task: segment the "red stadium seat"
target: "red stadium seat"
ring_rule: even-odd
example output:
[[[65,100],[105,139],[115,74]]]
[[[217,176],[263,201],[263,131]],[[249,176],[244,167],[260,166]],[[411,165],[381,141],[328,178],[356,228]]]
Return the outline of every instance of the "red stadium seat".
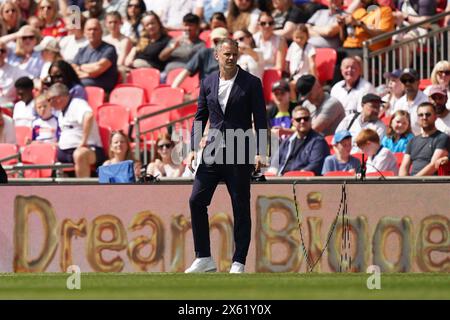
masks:
[[[353,154],[350,155],[356,158],[362,163],[362,159],[363,153],[355,153]],[[365,158],[364,156],[366,162],[367,158],[365,155]]]
[[[334,154],[334,149],[332,143],[332,142],[334,135],[327,135],[329,136],[325,136],[325,140],[326,140],[330,150],[330,153],[331,155]]]
[[[99,126],[99,133],[103,147],[104,152],[107,157],[109,153],[109,146],[111,135],[113,131],[110,127],[106,126]]]
[[[111,91],[109,102],[113,104],[118,104],[129,108],[130,112],[130,120],[132,121],[136,115],[137,108],[142,104],[146,103],[146,94],[143,88],[138,87],[118,86]]]
[[[183,89],[179,88],[172,88],[168,86],[164,86],[166,87],[161,87],[155,88],[150,99],[150,104],[156,104],[163,105],[169,107],[177,105],[183,103],[184,99],[184,93]]]
[[[170,116],[169,111],[161,114],[145,119],[139,122],[140,133],[141,132],[166,124],[170,121]],[[159,110],[165,109],[165,105],[150,104],[146,104],[139,107],[137,111],[137,115],[140,116],[153,113]],[[146,140],[156,140],[159,133],[168,131],[164,128],[159,129],[152,132],[145,133]],[[135,139],[135,129],[133,126],[132,135],[132,139]],[[142,137],[145,135],[141,135],[141,139]]]
[[[181,88],[187,93],[191,93],[195,91],[199,86],[200,82],[199,81],[199,74],[197,73],[192,76],[188,77],[187,76],[184,80],[179,86],[179,88]],[[170,87],[178,75],[180,72],[184,70],[184,68],[177,68],[168,72],[166,82]]]
[[[272,99],[272,87],[273,83],[281,79],[282,78],[282,74],[280,70],[276,69],[267,69],[264,71],[263,78],[263,83],[262,81],[263,86],[264,98],[266,102],[270,102]]]
[[[316,48],[315,61],[318,79],[321,84],[325,84],[327,82],[332,80],[333,78],[335,66],[336,66],[337,56],[336,50],[332,48]]]
[[[98,107],[104,103],[105,97],[105,92],[103,88],[92,86],[86,86],[85,88],[87,95],[87,99],[88,103],[91,107],[95,117],[96,115],[96,111]]]
[[[13,110],[11,108],[1,107],[0,108],[0,114],[4,114],[10,117],[13,117]]]
[[[1,162],[3,166],[4,165],[12,165],[17,163],[18,162],[19,154],[19,150],[17,145],[15,144],[4,143],[0,143],[0,159],[15,155],[17,156],[16,158]]]
[[[137,69],[132,69],[128,75],[127,82],[132,84],[136,84],[140,86],[145,89],[147,98],[150,99],[153,89],[159,86],[160,82],[160,70],[153,68],[139,68]]]
[[[19,147],[23,147],[27,144],[31,142],[32,138],[32,128],[27,126],[15,126],[16,140],[16,142]]]
[[[427,78],[425,79],[420,79],[419,84],[419,90],[423,91],[425,88],[432,84],[431,79]]]
[[[326,173],[322,176],[355,176],[355,172],[343,171],[330,171]]]
[[[207,48],[209,48],[211,47],[211,43],[210,36],[211,30],[205,30],[200,33],[199,38],[204,41]]]
[[[291,177],[308,176],[315,176],[315,173],[311,171],[288,171],[283,174],[284,177]]]
[[[104,104],[98,108],[98,115],[97,117],[98,125],[104,127],[109,127],[112,131],[121,130],[127,135],[128,134],[130,113],[128,108],[124,106],[115,104]]]
[[[49,143],[36,143],[36,142],[25,146],[21,154],[21,160],[23,164],[34,164],[51,165],[55,163],[56,159],[56,145]],[[24,178],[38,178],[51,177],[52,173],[52,169],[42,169],[38,170],[24,170]]]
[[[446,164],[442,165],[438,168],[438,176],[449,176],[450,174],[450,164],[448,161]]]
[[[376,172],[366,173],[366,177],[373,177],[386,176],[384,177],[389,176],[395,176],[395,173],[392,171],[379,171],[381,172]]]
[[[395,152],[394,155],[396,157],[397,163],[398,168],[400,168],[404,155],[404,153],[402,152]]]

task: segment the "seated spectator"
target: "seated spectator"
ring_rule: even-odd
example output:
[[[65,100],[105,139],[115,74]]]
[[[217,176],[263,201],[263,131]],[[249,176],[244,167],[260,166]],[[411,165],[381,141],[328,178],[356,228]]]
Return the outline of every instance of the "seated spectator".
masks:
[[[44,62],[41,56],[41,53],[34,50],[35,46],[39,43],[40,39],[39,31],[30,26],[26,25],[21,27],[18,33],[18,37],[16,41],[16,45],[14,51],[10,51],[8,57],[8,61],[11,65],[16,66],[30,74],[34,78],[39,78]]]
[[[384,136],[386,131],[386,127],[384,123],[380,121],[378,117],[382,101],[380,97],[371,93],[367,93],[362,99],[362,109],[361,113],[356,113],[347,115],[341,122],[338,126],[336,132],[343,130],[347,130],[351,132],[352,137],[356,137],[362,129],[371,129],[377,132],[381,140]],[[352,153],[356,153],[360,151],[359,150],[356,145],[355,141],[353,141],[353,146]]]
[[[34,106],[35,102],[34,101],[33,93],[34,85],[32,80],[28,77],[22,77],[17,79],[14,85],[15,87],[17,96],[19,100],[14,106],[13,115],[15,126],[26,126],[31,127],[32,122],[37,116]]]
[[[70,64],[63,60],[60,60],[53,62],[49,69],[49,76],[52,84],[57,83],[61,83],[66,85],[72,98],[79,98],[87,101],[87,94],[85,89],[82,83],[77,74]]]
[[[23,21],[27,21],[30,17],[35,16],[37,9],[37,5],[36,1],[27,0],[23,1],[24,0],[20,1],[21,0],[17,1],[17,5],[19,8],[20,12],[20,16]]]
[[[330,153],[328,145],[323,136],[316,132],[311,127],[311,117],[308,109],[304,107],[298,106],[292,111],[292,121],[296,131],[291,137],[282,141],[278,150],[272,159],[270,168],[267,170],[280,176],[289,171],[313,171],[316,175],[320,175],[323,166],[324,160]]]
[[[352,147],[352,136],[350,132],[346,130],[336,132],[332,140],[332,143],[334,154],[326,157],[324,163],[322,170],[322,175],[324,175],[328,172],[333,171],[340,171],[351,172],[355,173],[360,172],[361,166],[360,160],[350,155]]]
[[[60,48],[59,43],[57,39],[53,37],[48,36],[43,39],[39,45],[35,47],[35,51],[41,52],[42,59],[44,62],[39,79],[45,79],[48,75],[49,69],[52,63],[63,58],[60,53]]]
[[[308,30],[304,24],[300,24],[295,29],[293,33],[293,41],[288,49],[286,57],[286,70],[290,75],[291,83],[290,81],[291,91],[291,99],[296,100],[296,83],[299,78],[304,75],[309,74],[316,77],[316,70],[315,59],[316,53],[315,49],[311,44],[307,43],[309,37]]]
[[[401,163],[399,174],[401,176],[427,176],[434,175],[437,171],[435,165],[438,159],[448,156],[448,152],[450,147],[450,137],[436,129],[435,124],[437,116],[433,105],[427,101],[419,105],[417,109],[417,116],[421,130],[420,134],[416,136],[408,143],[406,152]]]
[[[343,106],[347,115],[361,111],[361,100],[364,95],[368,93],[375,93],[375,89],[372,84],[362,77],[362,69],[361,60],[357,57],[348,57],[343,60],[340,67],[341,72],[344,79],[336,83],[332,88],[330,94],[333,97],[337,98]]]
[[[263,53],[265,69],[274,68],[284,72],[285,69],[284,65],[285,65],[287,50],[287,44],[286,40],[282,37],[274,33],[274,20],[272,16],[268,13],[262,12],[258,19],[259,31],[254,36],[255,43],[257,48]]]
[[[294,5],[292,0],[272,0],[273,9],[272,14],[275,23],[274,26],[275,34],[284,37],[285,39],[292,40],[292,35],[297,24],[301,23],[305,23],[308,18],[306,14],[295,5]]]
[[[58,124],[58,120],[56,116],[52,114],[52,109],[47,100],[46,95],[41,95],[36,98],[35,107],[35,111],[38,116],[32,123],[32,141],[35,141],[49,143],[57,143],[59,139],[61,132]]]
[[[183,27],[184,31],[182,35],[175,39],[171,39],[167,46],[159,53],[159,60],[168,62],[164,70],[166,74],[170,71],[176,68],[184,68],[189,61],[194,55],[197,52],[205,47],[205,43],[199,38],[200,28],[200,20],[198,16],[188,13],[183,18]]]
[[[115,48],[102,40],[102,31],[100,23],[97,19],[90,19],[86,21],[85,28],[85,35],[89,43],[89,45],[80,49],[74,59],[72,66],[76,72],[81,81],[84,86],[95,86],[103,88],[108,93],[113,89],[116,84],[118,79],[117,60],[117,54]]]
[[[233,35],[233,39],[237,41],[239,46],[239,57],[237,63],[242,69],[254,75],[262,80],[264,71],[264,65],[263,56],[261,52],[257,49],[252,35],[247,29],[237,30]]]
[[[61,129],[61,134],[58,142],[57,159],[63,163],[74,163],[76,177],[89,177],[91,170],[90,166],[95,164],[97,166],[101,165],[104,161],[104,155],[98,128],[91,108],[85,100],[70,97],[69,90],[64,84],[56,83],[50,87],[47,93],[47,98],[52,107],[60,112],[58,118],[58,122]]]
[[[159,16],[163,25],[169,30],[179,30],[183,28],[183,18],[186,14],[191,13],[194,11],[197,0],[166,0],[164,4],[165,6],[162,12]]]
[[[214,30],[216,28],[223,28],[227,29],[227,24],[225,16],[222,12],[215,12],[212,16],[209,22],[209,26],[211,30]]]
[[[289,83],[283,79],[273,83],[272,87],[273,97],[274,97],[272,106],[271,104],[267,111],[267,117],[269,121],[269,126],[273,135],[280,136],[280,129],[290,132],[295,132],[291,129],[292,125],[291,118],[292,120],[292,111],[295,107],[297,103],[290,101],[290,96]]]
[[[432,71],[430,79],[432,84],[426,88],[425,87],[424,94],[428,95],[429,97],[429,91],[432,85],[439,85],[440,85],[446,88],[447,92],[447,96],[450,96],[450,62],[445,60],[440,60],[442,61],[437,62]],[[448,100],[446,105],[447,109],[449,109],[450,111],[450,100]],[[450,18],[450,15],[446,16]],[[450,5],[450,0],[449,3]]]
[[[89,43],[84,34],[84,30],[86,19],[82,14],[80,17],[80,24],[79,28],[76,24],[67,23],[68,35],[62,38],[59,43],[61,50],[61,54],[64,60],[70,63],[72,63],[76,55],[81,48],[86,47]]]
[[[211,31],[210,36],[211,42],[214,46],[211,48],[204,48],[197,52],[189,61],[186,66],[185,70],[181,71],[178,75],[174,80],[172,87],[176,88],[183,82],[186,77],[191,76],[199,72],[200,81],[208,75],[218,70],[219,68],[217,60],[215,59],[214,48],[216,44],[221,40],[230,37],[227,29],[218,27]]]
[[[16,137],[14,121],[12,118],[4,114],[3,113],[1,107],[0,109],[0,143],[5,143],[16,144]]]
[[[67,30],[65,24],[63,20],[60,16],[58,12],[58,7],[57,0],[40,0],[38,3],[38,7],[37,16],[44,21],[45,25],[41,32],[43,37],[48,36],[54,37],[59,39],[60,38],[67,35]]]
[[[345,118],[345,112],[341,103],[335,98],[330,96],[330,94],[324,91],[319,81],[312,75],[307,74],[300,77],[296,83],[296,92],[298,95],[298,102],[309,110],[312,118],[312,129],[326,136],[334,134],[338,125]]]
[[[118,11],[107,12],[105,22],[106,30],[110,33],[103,37],[103,41],[107,42],[115,47],[117,55],[118,55],[117,64],[118,67],[121,72],[125,72],[125,60],[127,56],[131,50],[133,45],[130,39],[122,34],[121,34],[120,30],[122,23],[122,18]]]
[[[16,99],[16,92],[14,84],[19,78],[28,76],[27,72],[15,66],[13,66],[6,62],[8,50],[5,43],[0,42],[0,88],[3,90],[0,90],[0,106],[5,106],[9,104],[12,108]]]
[[[213,29],[210,24],[215,17],[214,16],[215,13],[222,13],[224,24],[220,26],[226,28],[226,19],[224,15],[223,17],[223,12],[226,12],[228,5],[229,0],[197,0],[196,5],[194,12],[201,20],[201,29],[208,29],[209,28]]]
[[[143,26],[143,30],[139,39],[138,43],[135,48],[134,46],[126,58],[125,65],[132,68],[141,68],[145,67],[150,68],[155,68],[163,72],[167,62],[160,60],[159,55],[161,52],[167,45],[171,39],[168,35],[159,18],[155,13],[150,12],[145,14],[142,18],[141,22]]]
[[[135,161],[133,157],[129,140],[128,136],[121,131],[116,131],[111,134],[110,138],[109,151],[109,159],[104,162],[103,165],[107,165],[114,164],[127,160],[134,160],[134,169],[136,180],[140,177],[141,164],[139,161]]]
[[[306,26],[307,25],[310,36],[309,43],[317,48],[331,48],[338,49],[342,43],[339,36],[340,27],[337,21],[337,16],[342,14],[342,10],[343,0],[329,0],[329,8],[316,11],[312,17],[308,19]]]
[[[229,7],[226,15],[227,19],[227,23],[228,29],[232,33],[240,29],[244,28],[248,30],[253,34],[255,34],[257,27],[258,18],[261,12],[257,7],[256,0],[249,0],[245,1],[239,0],[229,0]]]
[[[396,105],[397,110],[403,110],[408,111],[411,116],[411,125],[412,131],[414,135],[418,135],[420,132],[420,128],[418,123],[417,114],[417,107],[423,102],[427,102],[428,98],[423,92],[419,90],[419,81],[420,79],[418,73],[413,69],[407,68],[402,71],[400,80],[404,87],[405,93],[398,101]]]
[[[175,146],[174,142],[172,141],[170,135],[166,134],[160,136],[157,140],[156,144],[157,148],[157,152],[156,159],[148,165],[147,170],[147,174],[154,176],[175,178],[177,177],[181,177],[185,169],[185,165],[181,162],[180,164],[176,164],[173,160],[172,156],[173,154],[173,149]]]
[[[127,37],[132,41],[133,45],[136,45],[141,35],[142,29],[143,31],[143,26],[141,22],[142,17],[147,10],[146,5],[143,0],[128,0],[127,4],[127,8],[125,20],[120,30],[123,35]]]
[[[386,116],[392,116],[398,108],[397,104],[400,99],[404,94],[404,87],[400,80],[400,76],[402,71],[403,70],[397,69],[392,72],[385,72],[384,76],[387,80],[387,95],[382,96],[383,104],[383,109],[380,115],[380,119],[383,115]]]
[[[437,118],[435,123],[436,129],[450,136],[450,111],[446,107],[447,101],[448,103],[447,88],[439,85],[433,85],[428,89],[429,95],[429,102],[433,104],[436,112]]]
[[[386,133],[381,142],[382,146],[388,149],[392,152],[405,152],[408,143],[414,136],[411,131],[411,126],[409,112],[402,110],[397,110],[393,115]]]
[[[103,0],[85,0],[85,8],[86,10],[82,13],[86,19],[97,19],[99,22],[102,29],[102,31],[106,33],[105,22],[106,12],[104,8],[103,7]]]
[[[11,0],[4,0],[0,6],[0,17],[5,27],[6,34],[12,34],[18,32],[21,27],[25,25],[25,21],[21,17],[19,8],[16,3]]]
[[[369,129],[363,129],[357,136],[355,140],[356,144],[367,157],[366,168],[366,173],[371,173],[383,171],[392,171],[396,175],[398,175],[398,171],[397,162],[396,158],[390,150],[384,147],[380,143],[380,138],[376,131]]]

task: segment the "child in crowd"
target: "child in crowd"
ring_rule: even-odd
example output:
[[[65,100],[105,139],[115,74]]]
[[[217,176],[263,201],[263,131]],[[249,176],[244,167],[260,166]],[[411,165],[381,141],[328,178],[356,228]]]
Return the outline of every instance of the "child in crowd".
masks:
[[[293,32],[293,41],[288,49],[286,57],[286,68],[290,75],[291,99],[296,100],[295,86],[298,78],[305,74],[311,74],[317,78],[315,59],[316,52],[314,47],[308,43],[309,35],[308,30],[305,24],[299,24]]]
[[[392,152],[401,152],[405,153],[407,144],[415,136],[412,134],[409,113],[403,110],[397,110],[393,115],[390,121],[389,127],[387,129],[387,134],[383,137],[382,142],[382,146],[388,149]]]
[[[361,164],[358,159],[350,155],[352,147],[352,136],[350,132],[346,130],[343,130],[336,132],[333,138],[332,143],[335,154],[327,156],[325,159],[322,171],[322,175],[324,175],[328,172],[333,171],[346,171],[355,173],[360,171]]]
[[[48,103],[45,95],[41,95],[36,98],[35,104],[36,112],[39,117],[32,122],[32,140],[35,141],[50,143],[56,143],[59,139],[60,134],[60,130],[57,119],[52,113],[52,109]]]
[[[13,117],[16,126],[24,126],[31,127],[33,120],[35,120],[37,116],[34,105],[34,101],[33,92],[34,86],[33,81],[28,77],[22,77],[17,79],[14,85],[15,87],[17,96],[19,100],[14,106]]]
[[[380,144],[380,140],[379,136],[377,132],[371,129],[363,129],[356,138],[356,144],[368,158],[366,164],[366,173],[371,173],[381,171],[392,171],[396,175],[398,175],[397,161],[395,157],[391,151]]]

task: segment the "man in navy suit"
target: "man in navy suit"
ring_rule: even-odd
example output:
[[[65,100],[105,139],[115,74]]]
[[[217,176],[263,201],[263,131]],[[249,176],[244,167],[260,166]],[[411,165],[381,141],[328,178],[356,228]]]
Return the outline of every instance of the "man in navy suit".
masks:
[[[251,236],[250,195],[250,183],[253,170],[259,170],[265,153],[265,146],[267,135],[267,124],[265,106],[261,82],[258,78],[243,70],[237,65],[238,53],[238,45],[236,41],[227,38],[222,40],[216,45],[215,57],[219,64],[219,70],[206,77],[201,84],[197,110],[191,136],[191,151],[187,160],[189,167],[192,171],[192,163],[196,157],[196,151],[209,119],[208,140],[204,149],[202,158],[197,170],[190,199],[191,220],[196,258],[192,265],[184,272],[188,273],[216,271],[216,266],[211,256],[209,226],[207,209],[218,183],[224,180],[231,198],[233,210],[235,250],[230,273],[243,273]],[[252,115],[256,136],[252,128]]]

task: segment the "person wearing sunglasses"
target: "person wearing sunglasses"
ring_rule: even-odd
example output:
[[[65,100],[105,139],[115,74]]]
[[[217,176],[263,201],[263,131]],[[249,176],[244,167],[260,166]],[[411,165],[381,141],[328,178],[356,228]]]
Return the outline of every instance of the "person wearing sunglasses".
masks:
[[[408,111],[411,116],[411,125],[412,131],[416,136],[421,132],[420,127],[418,123],[417,114],[417,107],[423,102],[427,102],[428,98],[419,88],[419,83],[420,77],[416,70],[409,68],[404,68],[400,76],[400,80],[403,85],[405,93],[398,101],[396,105],[397,110],[403,110]]]
[[[432,85],[439,85],[445,87],[447,91],[447,96],[450,96],[450,62],[446,60],[441,60],[435,64],[430,77],[431,81],[431,85],[426,88],[425,88],[424,92],[428,97],[429,95],[429,91]],[[448,100],[446,106],[450,111],[450,100]]]
[[[247,29],[242,29],[237,31],[233,34],[233,38],[238,42],[239,46],[239,54],[238,65],[245,70],[250,73],[256,76],[262,80],[263,76],[264,68],[264,64],[262,52],[257,49],[252,35]]]
[[[292,111],[292,123],[295,129],[295,133],[288,138],[282,141],[278,149],[272,158],[271,164],[268,172],[281,176],[287,172],[292,171],[313,171],[317,176],[321,175],[323,164],[326,157],[330,154],[330,150],[326,141],[322,135],[312,129],[312,124],[310,111],[306,107],[298,106]]]
[[[57,60],[50,65],[49,71],[50,85],[56,83],[60,83],[64,84],[68,87],[71,98],[79,98],[87,101],[87,94],[85,89],[80,79],[77,74],[73,68],[70,64],[63,60]]]
[[[436,163],[441,159],[448,156],[448,151],[450,148],[450,139],[448,135],[438,130],[435,125],[437,117],[434,105],[429,102],[423,102],[417,108],[417,116],[421,130],[420,134],[416,136],[409,142],[399,170],[399,176],[426,176],[435,175],[437,171]]]
[[[175,144],[172,140],[170,134],[162,134],[157,138],[156,144],[157,152],[155,158],[147,167],[147,174],[151,175],[155,177],[163,177],[176,178],[181,177],[185,169],[185,167],[182,161],[177,161],[178,165],[174,160],[174,156],[177,154],[174,152]]]

